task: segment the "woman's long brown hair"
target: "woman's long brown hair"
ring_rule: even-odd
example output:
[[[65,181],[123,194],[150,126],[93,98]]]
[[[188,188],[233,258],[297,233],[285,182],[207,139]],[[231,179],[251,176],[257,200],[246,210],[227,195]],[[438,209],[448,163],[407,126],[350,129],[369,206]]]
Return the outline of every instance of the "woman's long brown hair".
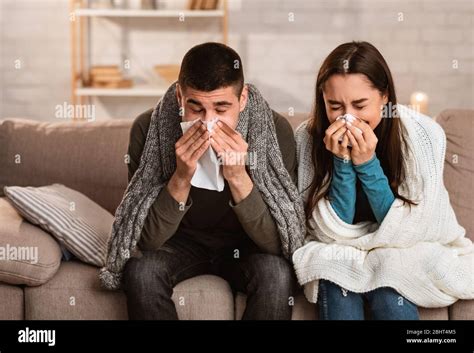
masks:
[[[315,175],[309,189],[309,195],[305,207],[306,215],[309,219],[313,210],[319,200],[324,197],[328,200],[329,188],[333,174],[333,154],[327,150],[323,141],[326,130],[330,125],[325,106],[323,95],[324,85],[331,76],[337,74],[363,74],[380,93],[388,95],[388,102],[383,109],[389,115],[383,118],[374,131],[378,139],[376,154],[387,177],[392,191],[396,197],[411,205],[417,204],[398,193],[398,187],[405,179],[405,166],[404,161],[407,151],[407,145],[403,131],[403,126],[400,121],[396,108],[397,100],[392,76],[388,66],[382,55],[372,44],[365,42],[350,42],[341,45],[332,51],[322,64],[318,74],[315,91],[315,101],[311,120],[308,125],[308,131],[313,140],[312,159]]]

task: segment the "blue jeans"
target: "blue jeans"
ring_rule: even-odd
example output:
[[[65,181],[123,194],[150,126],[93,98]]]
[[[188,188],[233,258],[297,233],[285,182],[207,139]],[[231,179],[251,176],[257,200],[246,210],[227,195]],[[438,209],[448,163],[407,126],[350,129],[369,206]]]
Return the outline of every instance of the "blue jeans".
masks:
[[[190,237],[177,234],[168,240],[158,251],[144,251],[142,258],[131,258],[127,263],[124,270],[123,286],[127,299],[128,312],[130,320],[174,320],[178,319],[176,308],[172,298],[173,288],[180,282],[192,277],[204,274],[213,274],[221,277],[228,281],[234,291],[239,291],[247,294],[247,304],[242,319],[273,320],[290,320],[292,312],[292,308],[289,297],[293,297],[296,284],[296,278],[291,264],[282,257],[259,252],[257,247],[250,241],[237,247],[240,253],[238,259],[234,256],[236,248],[222,249],[210,249],[195,241]]]
[[[374,320],[418,320],[419,318],[417,307],[398,293],[394,289],[387,287],[378,288],[367,293],[356,293],[344,290],[335,283],[325,280],[320,280],[318,298],[320,313],[320,319],[327,320],[364,320],[364,302],[367,301],[370,317]]]

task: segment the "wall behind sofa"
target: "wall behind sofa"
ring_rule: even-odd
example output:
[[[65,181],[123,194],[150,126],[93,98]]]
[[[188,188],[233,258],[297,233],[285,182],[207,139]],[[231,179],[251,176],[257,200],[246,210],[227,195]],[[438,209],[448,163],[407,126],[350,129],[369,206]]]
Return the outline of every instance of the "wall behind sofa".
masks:
[[[247,81],[257,84],[273,108],[280,111],[308,111],[311,107],[316,73],[324,57],[340,43],[352,40],[368,40],[378,47],[387,60],[395,78],[399,99],[403,103],[408,103],[410,94],[416,90],[426,91],[430,99],[430,114],[434,115],[449,107],[472,108],[474,66],[473,31],[474,3],[470,0],[364,0],[360,1],[338,0],[229,0],[230,14],[229,42],[242,56]],[[55,108],[70,100],[70,55],[68,9],[68,0],[0,0],[0,117],[16,116],[48,121],[55,121]],[[94,64],[119,64],[122,58],[131,59],[130,73],[139,81],[159,81],[151,69],[154,64],[179,62],[187,49],[200,42],[219,39],[220,23],[214,19],[198,20],[188,19],[183,24],[173,19],[94,19],[92,26],[93,40],[91,47]],[[102,98],[93,100],[98,119],[115,118],[133,118],[140,112],[154,105],[158,98]],[[164,6],[181,7],[186,1],[180,0]]]

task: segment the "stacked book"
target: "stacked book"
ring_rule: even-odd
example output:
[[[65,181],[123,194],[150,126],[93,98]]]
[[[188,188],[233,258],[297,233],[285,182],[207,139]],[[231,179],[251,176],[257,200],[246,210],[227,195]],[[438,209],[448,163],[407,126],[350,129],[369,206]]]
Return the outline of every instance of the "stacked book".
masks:
[[[187,6],[188,10],[213,10],[217,9],[218,5],[218,0],[188,0],[188,2]]]
[[[133,84],[132,80],[124,78],[121,72],[118,65],[106,65],[104,66],[92,66],[90,70],[90,77],[91,87],[98,88],[130,88]]]

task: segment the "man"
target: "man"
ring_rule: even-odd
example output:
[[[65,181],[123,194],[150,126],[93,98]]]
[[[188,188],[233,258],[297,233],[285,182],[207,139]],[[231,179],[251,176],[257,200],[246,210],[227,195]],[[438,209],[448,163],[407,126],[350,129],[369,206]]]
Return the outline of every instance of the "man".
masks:
[[[245,85],[240,56],[232,49],[219,43],[205,43],[192,48],[183,59],[177,85],[172,86],[155,110],[151,109],[138,117],[131,128],[129,151],[129,183],[138,184],[137,170],[144,174],[156,163],[168,164],[168,157],[174,161],[168,166],[156,166],[156,172],[150,173],[149,182],[140,182],[141,189],[156,180],[156,174],[167,174],[155,199],[151,198],[149,209],[144,213],[138,243],[142,256],[129,259],[123,269],[122,285],[126,294],[130,319],[178,319],[172,299],[173,287],[183,280],[202,274],[211,273],[226,279],[233,289],[247,294],[247,304],[243,319],[290,319],[292,299],[295,283],[292,266],[282,255],[282,239],[287,258],[301,242],[302,228],[298,225],[304,217],[296,189],[293,183],[296,165],[295,143],[291,126],[284,118],[271,111],[253,86]],[[199,159],[211,147],[220,158],[225,185],[222,192],[193,187],[191,183]],[[184,122],[201,119],[182,135],[174,137],[172,155],[164,153],[157,158],[160,149],[150,152],[155,144],[167,145],[172,139],[166,131],[176,128],[180,114]],[[133,187],[129,184],[125,198],[117,211],[113,234],[125,229],[133,230],[134,221],[124,222],[133,211],[126,211],[128,194],[133,194]],[[133,244],[124,232],[123,239],[114,234],[112,243],[121,244],[109,248],[109,267],[101,277],[107,287],[107,276],[114,270],[116,256],[123,256],[123,243]],[[250,147],[256,155],[257,166],[254,170],[233,155],[247,156]],[[208,131],[204,122],[219,118],[212,132]],[[272,147],[270,142],[274,130],[279,143]],[[149,194],[136,186],[136,195]],[[245,131],[248,142],[238,130]],[[281,184],[279,191],[271,184]],[[276,174],[268,170],[273,164]],[[163,127],[150,128],[161,123]],[[129,253],[125,251],[124,263]]]

